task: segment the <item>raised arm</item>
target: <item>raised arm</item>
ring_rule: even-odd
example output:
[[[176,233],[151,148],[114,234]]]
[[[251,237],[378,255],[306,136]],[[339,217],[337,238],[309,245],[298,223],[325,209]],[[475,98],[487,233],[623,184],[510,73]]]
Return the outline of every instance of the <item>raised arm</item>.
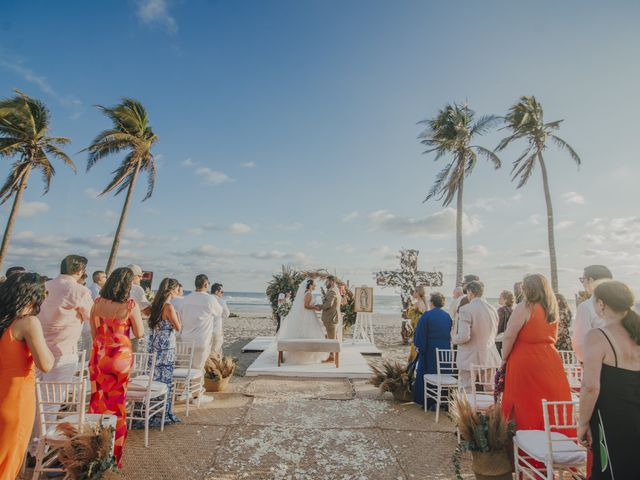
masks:
[[[327,293],[326,297],[320,308],[322,309],[320,310],[326,310],[334,308],[337,301],[337,297],[336,292],[332,289],[330,289]]]
[[[172,325],[177,332],[181,332],[181,322],[178,314],[175,309],[173,305],[169,303],[164,305],[166,317]]]
[[[54,357],[47,345],[44,337],[41,324],[37,317],[33,316],[28,316],[19,320],[13,328],[12,332],[16,340],[25,341],[30,351],[37,368],[43,372],[47,372],[53,367],[54,361]]]
[[[516,306],[508,320],[502,343],[502,356],[504,361],[506,362],[510,354],[520,331],[530,316],[530,311],[524,302],[522,302]]]

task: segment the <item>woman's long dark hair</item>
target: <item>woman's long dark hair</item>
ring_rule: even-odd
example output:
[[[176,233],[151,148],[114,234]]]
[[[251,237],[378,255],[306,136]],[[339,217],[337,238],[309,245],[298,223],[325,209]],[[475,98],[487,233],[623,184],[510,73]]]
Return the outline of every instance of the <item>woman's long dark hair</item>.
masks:
[[[40,311],[40,307],[46,295],[44,284],[44,279],[36,273],[16,273],[9,276],[4,282],[0,283],[0,338],[13,322],[27,307],[32,306],[31,315],[37,315]]]
[[[622,325],[636,344],[640,345],[640,316],[633,310],[634,300],[634,296],[628,286],[621,282],[611,280],[603,283],[597,286],[594,291],[594,297],[602,302],[616,312],[622,313],[626,312],[625,316],[622,320]]]
[[[162,319],[162,310],[172,290],[176,289],[179,285],[179,283],[176,279],[170,278],[164,278],[161,283],[156,294],[151,308],[151,312],[148,321],[149,327],[153,330],[158,326]]]
[[[132,283],[134,276],[132,270],[126,267],[121,267],[113,271],[109,276],[100,292],[100,297],[119,303],[124,303],[129,300]]]
[[[553,323],[559,320],[559,313],[557,300],[549,282],[545,276],[540,274],[533,274],[525,277],[523,281],[523,290],[524,296],[528,304],[540,304],[544,310],[547,322]]]

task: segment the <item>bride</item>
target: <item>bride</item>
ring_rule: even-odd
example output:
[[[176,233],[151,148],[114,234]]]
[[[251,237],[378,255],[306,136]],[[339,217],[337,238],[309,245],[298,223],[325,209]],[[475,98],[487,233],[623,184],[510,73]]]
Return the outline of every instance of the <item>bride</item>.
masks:
[[[301,283],[295,296],[294,302],[289,313],[282,322],[281,327],[277,335],[277,339],[325,339],[325,334],[324,327],[320,320],[316,317],[316,307],[313,303],[313,292],[316,287],[315,279],[307,279]],[[323,353],[303,352],[285,352],[285,361],[289,364],[297,364],[320,363],[324,357]]]

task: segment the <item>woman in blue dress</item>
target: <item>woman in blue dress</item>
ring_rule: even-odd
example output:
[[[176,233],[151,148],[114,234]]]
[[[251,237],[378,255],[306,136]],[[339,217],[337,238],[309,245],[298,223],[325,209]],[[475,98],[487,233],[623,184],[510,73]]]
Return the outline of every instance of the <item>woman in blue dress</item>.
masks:
[[[149,319],[150,335],[148,347],[148,353],[156,353],[156,360],[153,380],[165,383],[168,388],[168,397],[165,415],[165,424],[177,423],[181,421],[173,414],[173,375],[175,363],[176,345],[176,333],[181,331],[181,323],[177,313],[171,302],[179,293],[179,283],[176,279],[164,278],[160,285],[153,302]],[[162,420],[158,414],[150,420],[150,426],[160,426]]]
[[[414,344],[418,352],[418,361],[416,371],[416,378],[414,386],[414,402],[424,406],[424,374],[437,374],[437,366],[436,349],[451,349],[451,338],[452,320],[449,314],[443,308],[445,301],[445,297],[440,293],[437,292],[430,295],[430,303],[432,308],[423,314],[419,320],[417,326],[414,336]]]

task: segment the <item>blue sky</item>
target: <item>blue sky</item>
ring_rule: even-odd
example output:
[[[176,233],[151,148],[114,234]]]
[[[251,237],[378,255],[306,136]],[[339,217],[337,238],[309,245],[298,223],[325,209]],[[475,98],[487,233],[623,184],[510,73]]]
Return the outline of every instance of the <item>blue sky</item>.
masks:
[[[140,204],[145,188],[136,191],[118,264],[135,261],[159,276],[176,276],[187,286],[201,270],[231,290],[261,290],[282,263],[332,270],[356,284],[372,284],[372,272],[397,265],[394,255],[402,247],[421,250],[421,268],[443,270],[449,293],[455,270],[454,210],[422,201],[443,163],[436,164],[417,141],[419,120],[432,116],[447,102],[467,102],[479,113],[503,114],[520,95],[535,94],[544,106],[547,120],[564,119],[559,135],[577,149],[584,163],[579,172],[567,155],[552,148],[547,152],[556,215],[561,291],[572,296],[584,264],[603,263],[638,289],[640,221],[636,205],[640,139],[637,133],[640,4],[621,1],[614,4],[592,1],[543,2],[279,1],[140,0],[111,2],[108,7],[95,2],[5,2],[0,23],[0,95],[9,96],[16,87],[47,102],[52,112],[54,134],[72,137],[69,149],[80,170],[76,176],[59,164],[50,193],[43,197],[38,177],[32,177],[10,249],[9,261],[53,275],[60,258],[71,251],[89,256],[92,269],[103,268],[124,197],[96,198],[120,159],[107,159],[86,175],[86,156],[78,153],[108,122],[92,105],[112,105],[125,95],[144,102],[159,140],[155,150],[159,176],[153,198]],[[501,154],[505,166],[498,172],[481,162],[465,185],[465,271],[482,276],[492,297],[528,272],[548,273],[544,199],[538,171],[523,190],[509,182],[509,165],[522,148],[521,144]],[[482,137],[480,143],[493,149],[503,131]]]

